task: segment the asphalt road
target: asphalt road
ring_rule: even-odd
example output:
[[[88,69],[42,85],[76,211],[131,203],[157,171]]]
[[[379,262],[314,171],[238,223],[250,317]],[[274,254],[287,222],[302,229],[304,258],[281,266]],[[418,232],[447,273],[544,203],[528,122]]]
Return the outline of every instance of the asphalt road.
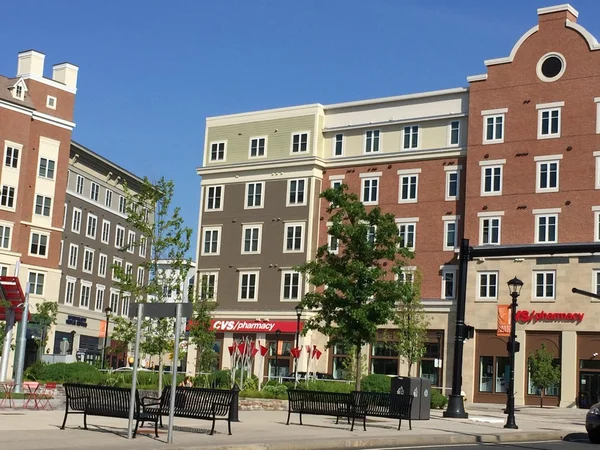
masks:
[[[464,450],[600,450],[600,445],[595,445],[590,443],[585,433],[572,435],[567,438],[570,440],[560,441],[530,442],[520,442],[501,444],[455,444],[449,445],[417,446],[389,447],[369,450],[424,450],[433,449]]]

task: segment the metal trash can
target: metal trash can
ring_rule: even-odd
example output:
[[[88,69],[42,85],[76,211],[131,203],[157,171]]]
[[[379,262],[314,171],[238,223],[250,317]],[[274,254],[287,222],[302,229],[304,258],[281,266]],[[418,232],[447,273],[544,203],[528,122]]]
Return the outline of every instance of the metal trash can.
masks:
[[[431,389],[431,380],[424,378],[402,377],[394,377],[391,381],[391,394],[408,395],[408,394],[414,396],[411,411],[411,420],[430,420]]]

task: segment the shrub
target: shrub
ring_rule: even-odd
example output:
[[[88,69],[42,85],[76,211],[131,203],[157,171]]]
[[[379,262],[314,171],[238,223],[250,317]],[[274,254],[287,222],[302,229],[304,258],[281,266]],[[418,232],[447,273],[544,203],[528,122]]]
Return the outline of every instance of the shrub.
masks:
[[[41,361],[36,361],[24,371],[24,378],[27,380],[37,381],[41,379],[41,375],[43,374],[44,367],[46,364]]]
[[[391,393],[391,378],[385,375],[377,374],[372,374],[367,376],[366,376],[361,379],[361,390],[367,392],[376,392]]]
[[[307,390],[327,392],[348,393],[354,389],[354,385],[342,382],[330,381],[314,380],[309,381],[302,381],[298,383],[296,389],[301,390]],[[287,382],[283,384],[289,389],[294,389],[294,382]]]
[[[262,392],[267,394],[271,394],[276,398],[287,398],[287,388],[285,385],[279,384],[270,384],[272,385],[267,385],[263,387]]]
[[[448,398],[441,393],[436,389],[432,389],[431,392],[430,401],[431,399],[431,406],[430,404],[431,409],[440,409],[444,408],[447,404],[448,402]]]
[[[240,392],[239,397],[242,398],[253,398],[270,399],[274,399],[287,400],[287,393],[279,394],[273,392],[269,392],[253,390],[245,390]]]
[[[66,382],[75,383],[104,384],[107,376],[91,365],[83,362],[76,362],[74,363],[36,364],[27,370],[26,377],[35,377],[36,381],[65,383]]]

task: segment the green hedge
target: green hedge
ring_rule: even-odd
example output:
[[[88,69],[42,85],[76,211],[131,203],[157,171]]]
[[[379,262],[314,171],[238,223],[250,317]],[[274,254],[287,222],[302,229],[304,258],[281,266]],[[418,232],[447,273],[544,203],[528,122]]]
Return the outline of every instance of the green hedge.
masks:
[[[361,390],[367,392],[374,392],[391,393],[391,377],[385,375],[377,374],[374,374],[363,377],[361,380]]]
[[[431,403],[430,405],[431,409],[442,409],[446,406],[448,402],[448,398],[441,393],[436,389],[431,389]]]

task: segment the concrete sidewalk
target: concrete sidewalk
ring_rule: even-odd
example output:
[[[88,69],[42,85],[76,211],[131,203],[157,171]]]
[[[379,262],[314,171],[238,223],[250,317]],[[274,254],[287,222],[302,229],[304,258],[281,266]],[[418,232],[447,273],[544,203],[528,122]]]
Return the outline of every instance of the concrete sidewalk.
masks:
[[[126,440],[127,419],[88,417],[88,430],[82,430],[83,419],[81,415],[69,415],[66,430],[59,430],[65,411],[0,410],[0,440],[2,450],[65,449],[170,449],[208,449],[287,450],[391,447],[401,445],[421,445],[487,442],[507,442],[562,439],[567,436],[585,438],[585,410],[521,407],[515,418],[520,430],[504,430],[505,417],[502,405],[481,405],[473,404],[468,407],[469,419],[447,419],[442,417],[442,411],[433,411],[430,421],[413,421],[413,430],[409,430],[407,421],[403,421],[401,431],[396,431],[397,421],[383,419],[372,419],[367,421],[367,431],[362,431],[362,424],[357,424],[354,431],[343,421],[336,425],[333,417],[303,416],[304,425],[300,427],[297,414],[292,415],[291,424],[286,427],[287,411],[239,411],[240,422],[231,424],[233,435],[228,436],[226,422],[217,422],[215,435],[209,436],[210,422],[187,419],[175,419],[174,444],[168,446],[166,428],[161,430],[159,439],[153,438],[153,431],[145,427],[134,441]]]

